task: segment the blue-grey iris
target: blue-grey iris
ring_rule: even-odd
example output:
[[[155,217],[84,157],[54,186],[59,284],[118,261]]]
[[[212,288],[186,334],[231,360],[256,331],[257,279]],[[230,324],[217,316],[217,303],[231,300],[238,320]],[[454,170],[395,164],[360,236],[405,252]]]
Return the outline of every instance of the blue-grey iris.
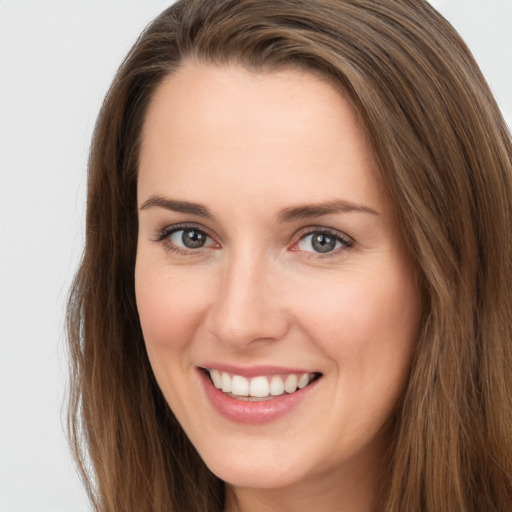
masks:
[[[182,239],[183,245],[188,248],[193,249],[199,248],[203,247],[206,242],[207,235],[199,231],[190,229],[183,229]]]
[[[312,246],[316,252],[322,253],[326,253],[331,251],[335,249],[336,243],[337,242],[336,238],[328,235],[319,233],[314,235],[311,240]]]

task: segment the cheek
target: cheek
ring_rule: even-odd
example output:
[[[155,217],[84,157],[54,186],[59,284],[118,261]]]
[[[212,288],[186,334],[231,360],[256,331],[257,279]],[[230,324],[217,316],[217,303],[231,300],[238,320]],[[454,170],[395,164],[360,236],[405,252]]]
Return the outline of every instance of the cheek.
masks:
[[[137,305],[142,329],[148,352],[153,361],[152,354],[172,356],[182,351],[189,343],[198,324],[205,306],[204,290],[200,290],[186,279],[182,277],[170,274],[155,266],[147,265],[142,262],[136,264],[135,281],[135,286]]]
[[[383,270],[376,273],[355,272],[342,276],[312,293],[304,293],[297,296],[296,309],[301,312],[295,317],[301,319],[302,327],[330,358],[336,365],[341,374],[353,379],[357,376],[358,382],[372,381],[374,376],[383,382],[395,379],[402,381],[408,370],[418,334],[421,315],[421,307],[412,272],[408,271],[406,266],[398,266],[402,271]]]

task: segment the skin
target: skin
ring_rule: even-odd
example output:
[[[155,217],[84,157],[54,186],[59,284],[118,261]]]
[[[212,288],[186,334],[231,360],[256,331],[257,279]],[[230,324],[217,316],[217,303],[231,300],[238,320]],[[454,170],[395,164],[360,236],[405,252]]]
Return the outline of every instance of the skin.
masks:
[[[421,305],[411,265],[364,131],[351,104],[325,80],[295,68],[256,73],[235,65],[217,66],[188,62],[162,83],[151,102],[143,129],[138,183],[139,235],[135,278],[137,302],[148,354],[158,382],[170,406],[208,467],[228,484],[226,511],[379,511],[378,489],[382,478],[390,421],[406,384],[421,317]],[[308,369],[323,374],[313,391],[294,410],[274,421],[258,425],[236,423],[218,414],[207,399],[196,369],[208,360],[240,366],[273,365]],[[362,206],[362,210],[319,212],[308,218],[283,219],[283,209],[336,201]],[[146,205],[153,196],[201,204],[213,214],[213,218]],[[169,228],[184,223],[209,235],[203,248],[184,248],[180,231],[168,236]],[[317,252],[308,233],[326,231],[340,239],[329,253]]]

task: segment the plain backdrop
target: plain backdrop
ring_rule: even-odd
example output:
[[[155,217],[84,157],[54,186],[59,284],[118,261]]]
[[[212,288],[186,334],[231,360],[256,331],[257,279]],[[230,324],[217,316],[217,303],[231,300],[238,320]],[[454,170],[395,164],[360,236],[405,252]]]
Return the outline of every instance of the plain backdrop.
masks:
[[[137,36],[150,20],[168,5],[167,0],[0,0],[0,512],[86,512],[90,510],[69,455],[63,425],[67,370],[64,330],[64,308],[67,292],[82,249],[87,155],[89,142],[99,106],[117,67]],[[512,0],[432,0],[433,4],[452,22],[469,44],[496,95],[510,126],[512,121]]]

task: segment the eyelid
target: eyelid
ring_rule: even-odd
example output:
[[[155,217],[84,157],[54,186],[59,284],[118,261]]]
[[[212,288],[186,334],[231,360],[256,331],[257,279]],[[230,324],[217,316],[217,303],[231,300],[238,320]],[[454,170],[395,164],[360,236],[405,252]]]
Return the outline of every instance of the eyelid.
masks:
[[[169,225],[159,230],[153,240],[164,245],[165,249],[179,255],[199,255],[203,250],[210,249],[215,249],[221,246],[209,229],[197,223],[186,223],[181,223]],[[193,249],[193,248],[182,247],[171,242],[170,237],[173,233],[188,229],[198,231],[205,234],[214,244],[207,245]]]
[[[169,225],[157,231],[157,241],[162,241],[166,239],[171,234],[177,231],[189,229],[196,230],[201,232],[205,234],[210,238],[216,242],[215,236],[211,233],[209,229],[201,225],[194,223],[180,223],[176,224]]]
[[[342,251],[352,248],[355,244],[355,240],[342,231],[332,228],[324,226],[308,226],[300,229],[293,238],[298,237],[292,244],[291,250],[296,251],[300,251],[302,250],[295,248],[299,242],[314,234],[323,234],[331,236],[341,242],[342,247],[327,253],[316,253],[312,251],[302,251],[309,254],[314,255],[310,257],[320,258],[324,258],[337,255]]]
[[[312,234],[317,233],[328,234],[335,237],[340,239],[348,243],[354,244],[355,240],[350,236],[343,232],[337,229],[325,226],[317,225],[307,226],[302,228],[296,232],[296,236],[300,239],[302,239]]]

